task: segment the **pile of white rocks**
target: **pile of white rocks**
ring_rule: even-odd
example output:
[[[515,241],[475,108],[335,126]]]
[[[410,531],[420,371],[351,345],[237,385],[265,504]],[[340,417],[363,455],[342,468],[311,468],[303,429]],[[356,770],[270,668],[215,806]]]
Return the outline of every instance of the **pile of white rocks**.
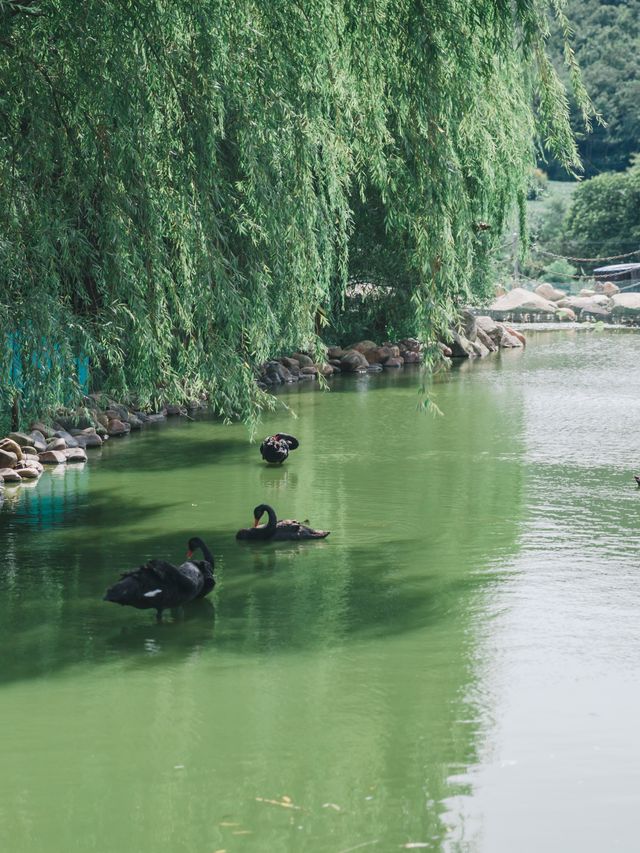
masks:
[[[539,284],[533,292],[522,288],[516,288],[499,296],[486,310],[497,320],[541,321],[552,320],[573,322],[578,321],[609,320],[634,323],[640,322],[640,293],[622,292],[614,282],[597,282],[593,288],[584,288],[577,294],[569,294],[546,283]]]

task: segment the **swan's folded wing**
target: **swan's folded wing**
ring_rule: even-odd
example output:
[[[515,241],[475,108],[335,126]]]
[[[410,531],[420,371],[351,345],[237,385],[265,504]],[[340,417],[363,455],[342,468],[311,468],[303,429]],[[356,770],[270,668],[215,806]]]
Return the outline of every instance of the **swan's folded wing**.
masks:
[[[279,433],[280,439],[285,441],[289,448],[289,450],[294,450],[299,447],[299,443],[297,439],[293,436],[283,433]]]
[[[144,568],[151,572],[161,582],[171,584],[187,592],[192,590],[193,582],[181,572],[179,568],[163,560],[153,559],[146,564]]]

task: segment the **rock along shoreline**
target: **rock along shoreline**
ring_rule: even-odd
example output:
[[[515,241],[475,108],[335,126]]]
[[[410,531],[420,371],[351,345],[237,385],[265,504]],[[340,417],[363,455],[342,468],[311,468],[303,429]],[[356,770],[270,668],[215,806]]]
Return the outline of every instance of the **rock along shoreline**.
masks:
[[[189,411],[205,410],[206,402],[194,402],[188,406],[166,405],[159,412],[146,413],[113,401],[102,394],[92,394],[84,397],[82,404],[74,413],[60,412],[50,425],[40,422],[32,422],[28,432],[15,431],[0,439],[0,504],[5,485],[10,488],[38,480],[46,468],[82,464],[88,461],[87,449],[99,448],[111,438],[124,436],[152,424],[164,422],[170,417],[189,417]],[[256,378],[259,387],[267,391],[274,386],[342,374],[375,373],[423,363],[425,345],[416,338],[408,338],[398,341],[379,344],[370,340],[362,340],[346,347],[330,346],[326,348],[323,360],[317,363],[309,352],[297,352],[268,361],[257,369]],[[476,316],[469,310],[463,310],[458,330],[452,330],[445,340],[437,343],[444,361],[483,357],[502,348],[514,348],[526,345],[524,335],[502,322],[498,322],[487,316]]]

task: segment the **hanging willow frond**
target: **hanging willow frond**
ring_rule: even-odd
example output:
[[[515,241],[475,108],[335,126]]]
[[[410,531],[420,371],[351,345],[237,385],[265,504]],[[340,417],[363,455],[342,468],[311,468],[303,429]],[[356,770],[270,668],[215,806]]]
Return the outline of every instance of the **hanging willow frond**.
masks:
[[[254,365],[281,351],[315,343],[317,316],[335,321],[349,275],[384,276],[413,331],[434,332],[448,323],[458,301],[483,280],[485,255],[523,186],[532,161],[532,139],[539,131],[570,168],[578,165],[563,92],[544,54],[548,14],[559,14],[560,0],[339,0],[109,0],[0,2],[0,329],[4,350],[0,390],[4,410],[19,393],[24,417],[74,399],[79,391],[74,364],[78,354],[90,357],[94,382],[107,392],[148,404],[159,398],[183,400],[206,392],[221,416],[252,418],[266,402],[254,383]],[[491,226],[480,235],[477,222]]]

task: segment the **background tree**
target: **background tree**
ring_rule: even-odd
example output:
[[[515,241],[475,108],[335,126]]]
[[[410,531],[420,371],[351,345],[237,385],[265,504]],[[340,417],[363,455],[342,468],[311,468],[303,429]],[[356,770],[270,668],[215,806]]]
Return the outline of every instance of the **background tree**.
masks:
[[[596,109],[602,116],[607,125],[594,123],[592,133],[585,133],[581,111],[572,100],[572,125],[577,135],[579,150],[584,166],[585,175],[589,177],[604,171],[617,171],[626,169],[631,161],[631,156],[640,150],[640,0],[567,0],[567,14],[574,30],[573,44],[586,86]],[[569,73],[563,70],[563,38],[560,28],[556,28],[551,44],[555,62],[563,79],[567,79]],[[561,164],[553,159],[544,167],[554,179],[566,179],[567,175]]]
[[[595,177],[579,185],[574,193],[563,230],[563,246],[566,254],[576,257],[606,257],[640,250],[640,159],[636,157],[628,171],[621,173],[606,173]],[[590,272],[592,267],[602,264],[584,265]],[[636,262],[639,257],[628,258]]]
[[[449,322],[457,302],[486,281],[486,257],[515,201],[524,199],[536,127],[560,162],[578,164],[564,92],[545,50],[550,12],[564,24],[561,0],[340,0],[85,0],[80,4],[63,0],[0,0],[0,334],[4,359],[0,372],[1,409],[19,397],[24,418],[79,396],[73,359],[81,352],[91,359],[93,385],[143,406],[159,399],[186,399],[206,392],[221,415],[252,417],[266,401],[254,383],[254,365],[283,349],[313,344],[318,309],[337,323],[348,275],[384,278],[392,287],[391,298],[415,333],[435,337]],[[589,108],[574,74],[578,103]]]

